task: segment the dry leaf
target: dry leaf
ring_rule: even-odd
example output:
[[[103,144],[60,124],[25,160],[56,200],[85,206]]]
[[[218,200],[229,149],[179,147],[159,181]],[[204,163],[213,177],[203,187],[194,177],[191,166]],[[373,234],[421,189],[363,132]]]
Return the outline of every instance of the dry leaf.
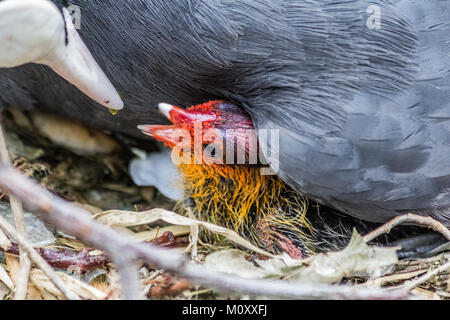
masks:
[[[52,295],[48,294],[50,293],[40,291],[35,285],[29,283],[28,285],[27,298],[25,299],[30,300],[54,300],[57,298]]]
[[[115,210],[107,211],[97,215],[96,218],[101,222],[109,226],[118,227],[126,227],[150,224],[160,220],[170,224],[186,226],[192,227],[199,226],[203,227],[214,233],[222,235],[237,244],[260,254],[272,257],[276,257],[275,256],[255,246],[248,241],[241,237],[234,231],[209,223],[185,217],[163,209],[152,209],[154,210],[140,212],[124,211]]]
[[[369,280],[364,284],[368,287],[380,287],[386,284],[397,282],[410,279],[422,274],[426,273],[428,271],[425,269],[421,270],[418,270],[410,272],[406,272],[398,273],[391,275],[378,278]]]
[[[11,243],[6,235],[0,230],[0,248],[6,251],[11,245]]]
[[[302,260],[294,260],[285,255],[266,260],[261,260],[247,261],[245,252],[235,249],[216,252],[209,255],[205,258],[205,266],[215,271],[233,274],[248,278],[266,278],[271,277],[284,278],[293,283],[321,283],[328,284],[340,282],[344,277],[365,274],[380,274],[386,269],[391,267],[398,261],[395,248],[385,248],[371,247],[366,244],[361,236],[355,232],[347,248],[339,252],[325,254],[321,254]]]
[[[5,254],[5,258],[7,267],[9,272],[10,277],[12,280],[15,285],[17,282],[17,277],[20,271],[20,264],[18,258],[14,256],[9,254]]]
[[[2,282],[0,282],[0,300],[6,300],[11,292],[11,290]]]
[[[344,277],[361,276],[367,276],[378,277],[383,275],[389,270],[399,261],[396,252],[397,248],[390,248],[372,247],[366,244],[362,237],[355,231],[348,246],[343,251],[321,254],[302,260],[306,267],[302,267],[295,270],[287,277],[289,281],[295,283],[303,283],[307,282],[328,284],[340,282]]]
[[[411,293],[417,297],[426,300],[441,300],[440,296],[434,292],[420,288],[416,288],[412,290]]]
[[[204,266],[209,269],[214,271],[219,272],[230,274],[237,275],[244,278],[263,278],[268,276],[268,273],[264,269],[257,266],[252,262],[247,260],[246,257],[248,254],[240,250],[236,249],[230,249],[212,253],[206,256]],[[278,259],[271,259],[274,260],[280,260]]]
[[[74,278],[62,272],[57,272],[58,276],[63,280],[69,289],[84,299],[95,300],[101,300],[106,299],[107,295],[103,292],[97,289],[92,286]],[[42,271],[37,269],[35,269],[30,272],[30,278],[33,283],[41,290],[45,290],[58,298],[63,299],[63,294],[59,291]]]

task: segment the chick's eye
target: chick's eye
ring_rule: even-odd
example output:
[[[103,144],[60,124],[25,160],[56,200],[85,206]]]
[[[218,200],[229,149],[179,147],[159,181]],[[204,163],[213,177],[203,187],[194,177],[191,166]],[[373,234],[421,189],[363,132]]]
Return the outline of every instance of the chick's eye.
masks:
[[[214,158],[221,158],[222,156],[222,151],[217,144],[213,143],[209,143],[211,144],[204,144],[202,145],[204,153],[208,156]]]

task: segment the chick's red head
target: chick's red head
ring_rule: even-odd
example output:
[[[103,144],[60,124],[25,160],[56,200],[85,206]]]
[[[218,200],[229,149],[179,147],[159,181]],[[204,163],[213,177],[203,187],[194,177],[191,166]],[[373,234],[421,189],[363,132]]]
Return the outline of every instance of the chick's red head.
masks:
[[[138,127],[142,132],[162,142],[173,149],[184,150],[189,149],[198,161],[204,161],[208,163],[251,164],[250,159],[254,162],[257,155],[257,138],[251,118],[242,108],[233,103],[221,100],[216,100],[184,109],[165,103],[159,104],[159,111],[169,119],[172,125],[142,125]]]

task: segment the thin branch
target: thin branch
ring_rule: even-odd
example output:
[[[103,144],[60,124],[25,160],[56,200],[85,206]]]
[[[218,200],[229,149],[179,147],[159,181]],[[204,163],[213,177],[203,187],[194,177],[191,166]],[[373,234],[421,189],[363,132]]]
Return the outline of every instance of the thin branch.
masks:
[[[136,262],[133,256],[126,252],[118,252],[112,257],[115,263],[119,274],[122,286],[122,293],[125,300],[142,300],[144,299],[140,281],[139,276],[138,264]]]
[[[15,294],[15,300],[25,300],[27,295],[29,275],[31,268],[31,263],[28,257],[26,252],[23,248],[19,248],[20,252],[20,269],[16,285]],[[23,213],[22,202],[13,195],[9,196],[11,209],[14,219],[16,230],[22,235],[26,238],[26,230]],[[0,111],[0,158],[2,163],[6,165],[11,165],[11,161],[8,152],[3,123],[3,118]]]
[[[15,300],[25,300],[27,295],[28,287],[29,276],[31,269],[31,262],[26,252],[22,246],[19,246],[19,255],[20,269],[18,274],[14,297]],[[22,204],[19,199],[14,196],[9,196],[10,200],[11,210],[13,214],[15,226],[18,233],[20,233],[27,240],[27,236],[26,229],[24,220]]]
[[[114,258],[122,252],[126,252],[134,261],[141,260],[147,263],[178,274],[182,277],[191,279],[200,284],[228,291],[241,292],[258,295],[303,299],[326,299],[335,298],[358,299],[402,299],[411,298],[404,291],[388,290],[381,290],[369,288],[357,288],[341,285],[335,286],[315,284],[294,285],[278,280],[263,280],[247,279],[211,271],[202,266],[189,261],[180,253],[173,250],[158,247],[150,244],[136,243],[133,238],[93,221],[91,215],[86,211],[50,193],[15,170],[4,166],[0,166],[0,188],[19,197],[30,211],[42,213],[41,217],[47,222],[55,226],[60,230],[77,238],[86,244],[104,251]]]
[[[405,223],[414,223],[431,228],[435,231],[440,233],[444,236],[450,241],[450,230],[441,223],[430,217],[426,217],[410,213],[398,216],[390,221],[371,232],[364,237],[364,242],[369,242],[373,240],[382,234],[389,233],[391,229],[398,225]]]
[[[18,275],[17,280],[14,297],[14,300],[25,300],[28,292],[28,287],[29,277],[31,269],[31,262],[25,250],[20,246],[20,253],[19,257],[20,265],[20,269]]]

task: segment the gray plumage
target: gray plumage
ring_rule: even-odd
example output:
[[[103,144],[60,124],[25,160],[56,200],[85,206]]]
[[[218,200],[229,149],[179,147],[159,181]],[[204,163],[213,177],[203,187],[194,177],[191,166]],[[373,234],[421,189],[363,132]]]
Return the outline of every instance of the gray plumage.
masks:
[[[27,109],[37,103],[41,106],[100,127],[138,137],[136,125],[144,123],[161,123],[165,121],[154,109],[159,101],[188,106],[214,99],[229,99],[242,105],[251,115],[256,127],[280,129],[280,177],[297,190],[321,202],[368,221],[382,222],[406,210],[431,215],[450,227],[450,141],[450,0],[193,0],[135,0],[131,1],[95,0],[68,1],[81,6],[82,26],[80,33],[95,57],[118,90],[125,103],[125,110],[113,117],[42,66],[29,66],[0,71],[0,103],[19,105]],[[380,7],[381,21],[379,29],[369,29],[366,22],[370,17],[366,10],[371,4]]]

